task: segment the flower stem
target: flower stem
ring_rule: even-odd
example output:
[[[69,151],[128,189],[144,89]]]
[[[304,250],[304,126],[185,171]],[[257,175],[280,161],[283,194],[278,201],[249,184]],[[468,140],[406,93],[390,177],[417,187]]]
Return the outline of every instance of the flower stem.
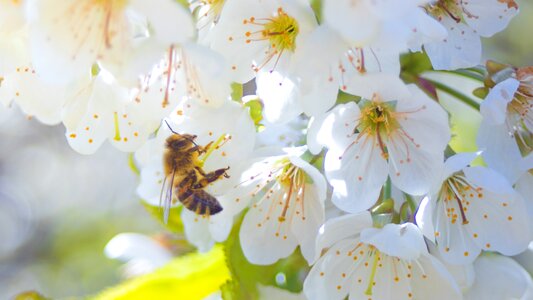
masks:
[[[467,105],[479,111],[480,107],[480,104],[476,101],[467,96],[460,92],[444,84],[430,79],[425,79],[430,83],[435,86],[435,88],[450,95],[456,98]]]
[[[485,81],[484,80],[484,76],[479,73],[473,71],[466,69],[468,70],[464,70],[446,71],[440,71],[438,72],[452,74],[475,80],[481,82]]]
[[[384,201],[391,198],[391,190],[392,186],[390,176],[388,177],[383,189],[383,198],[382,198]]]
[[[407,202],[409,205],[410,209],[413,215],[416,212],[417,206],[415,202],[411,196],[407,194],[404,194]]]

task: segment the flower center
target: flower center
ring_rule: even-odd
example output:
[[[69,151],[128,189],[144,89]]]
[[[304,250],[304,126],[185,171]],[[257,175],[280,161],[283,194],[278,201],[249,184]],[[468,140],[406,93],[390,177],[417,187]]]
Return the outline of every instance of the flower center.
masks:
[[[261,33],[264,38],[268,38],[270,43],[273,48],[280,49],[280,51],[287,50],[294,52],[295,48],[295,40],[297,35],[299,31],[298,25],[295,19],[287,14],[280,7],[278,10],[278,16],[271,18],[268,22],[264,24],[264,28]]]
[[[458,23],[460,23],[464,16],[474,19],[478,19],[479,17],[474,15],[464,8],[458,1],[454,0],[439,0],[437,3],[429,5],[428,10],[429,13],[434,16],[441,20],[443,16],[448,16]]]
[[[456,223],[460,214],[462,223],[464,225],[469,223],[466,215],[468,208],[475,199],[483,199],[483,189],[480,187],[475,187],[468,182],[463,172],[458,172],[446,180],[441,188],[439,200],[443,201],[446,208],[446,214],[452,224]]]
[[[373,101],[364,101],[361,106],[361,116],[359,124],[354,130],[354,132],[359,132],[361,136],[365,135],[375,137],[381,150],[383,158],[388,158],[388,154],[385,143],[394,131],[395,131],[401,127],[397,120],[396,121],[394,102],[382,102],[376,101],[378,96],[374,96]]]
[[[299,168],[289,162],[285,166],[281,172],[281,174],[277,176],[277,180],[284,189],[285,191],[283,208],[281,213],[277,220],[280,222],[284,222],[286,219],[288,210],[289,210],[291,198],[296,195],[296,202],[301,202],[302,210],[303,213],[303,191],[305,187],[306,180],[306,176],[304,172]],[[301,217],[305,219],[304,215]],[[302,195],[300,199],[300,194]]]
[[[261,26],[260,30],[245,32],[246,42],[248,44],[255,41],[269,41],[269,47],[266,53],[266,57],[260,66],[252,66],[256,72],[267,64],[273,57],[277,57],[276,64],[283,52],[287,51],[294,52],[296,46],[295,44],[296,38],[299,32],[299,27],[296,19],[285,13],[281,7],[277,9],[277,15],[269,18],[257,19],[255,17],[251,17],[243,21],[243,25],[252,25]]]

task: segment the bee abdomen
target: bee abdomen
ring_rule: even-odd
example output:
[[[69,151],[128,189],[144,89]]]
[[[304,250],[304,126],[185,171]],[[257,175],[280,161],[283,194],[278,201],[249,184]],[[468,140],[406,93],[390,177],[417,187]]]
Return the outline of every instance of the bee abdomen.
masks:
[[[185,193],[183,193],[178,197],[180,201],[187,209],[196,213],[200,215],[214,215],[222,211],[222,207],[216,198],[211,195],[205,191],[199,189],[197,190],[190,190]]]

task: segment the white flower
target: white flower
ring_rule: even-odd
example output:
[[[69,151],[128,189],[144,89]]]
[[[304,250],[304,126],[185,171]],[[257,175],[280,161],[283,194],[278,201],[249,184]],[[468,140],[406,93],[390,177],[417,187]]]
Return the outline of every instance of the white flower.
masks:
[[[527,210],[528,218],[529,220],[530,234],[532,234],[532,241],[533,239],[533,177],[532,170],[525,173],[516,181],[515,185],[515,189],[524,199]],[[527,158],[533,159],[533,155],[531,155]]]
[[[179,43],[192,37],[194,29],[190,15],[183,8],[169,0],[160,0],[147,2],[138,0],[106,0],[102,1],[80,0],[34,0],[28,2],[28,17],[30,24],[32,54],[34,66],[47,80],[64,83],[90,73],[91,66],[98,61],[104,65],[119,65],[129,61],[130,56],[145,39],[154,35],[156,41],[167,46],[173,43]]]
[[[328,181],[334,188],[332,200],[339,208],[349,212],[357,212],[368,209],[375,203],[383,185],[389,175],[393,184],[403,191],[415,195],[421,195],[427,192],[443,162],[443,151],[450,138],[450,131],[445,111],[414,86],[405,87],[402,82],[381,80],[368,83],[367,89],[375,93],[363,95],[364,99],[357,104],[353,102],[335,107],[329,114],[313,121],[308,134],[308,144],[312,152],[318,153],[323,145],[329,148],[325,160],[325,170]]]
[[[112,238],[105,247],[104,251],[107,257],[112,259],[116,259],[126,263],[124,270],[127,277],[131,277],[149,273],[164,265],[172,259],[172,253],[160,243],[153,239],[142,234],[134,233],[121,233]]]
[[[343,40],[341,36],[325,24],[317,28],[304,40],[299,45],[299,50],[295,55],[294,71],[299,79],[299,95],[302,108],[307,115],[314,116],[319,116],[332,107],[336,100],[339,89],[357,96],[365,84],[360,82],[361,78],[369,74],[386,73],[398,76],[400,70],[399,57],[399,51],[377,45],[361,47],[353,47]]]
[[[475,273],[475,280],[473,285],[468,291],[464,293],[464,299],[468,300],[489,299],[504,299],[509,300],[514,299],[527,300],[533,298],[533,281],[530,274],[517,263],[510,258],[498,255],[489,255],[480,256],[474,263]]]
[[[227,0],[189,0],[190,6],[190,10],[195,14],[196,18],[196,27],[198,31],[199,39],[200,42],[208,41],[206,42],[209,43],[213,29],[219,21],[222,10],[226,1]]]
[[[226,58],[231,69],[233,80],[240,83],[245,83],[256,76],[257,94],[265,103],[264,115],[269,122],[286,122],[292,120],[303,111],[298,101],[299,95],[298,82],[291,69],[294,55],[298,52],[298,46],[306,36],[316,25],[316,20],[309,4],[298,0],[277,0],[273,1],[243,0],[227,0],[213,35],[212,47]]]
[[[99,75],[89,80],[81,80],[73,86],[67,94],[62,113],[63,122],[66,128],[66,137],[71,147],[82,154],[92,154],[100,147],[105,140],[109,140],[114,146],[123,151],[133,152],[138,149],[155,129],[153,122],[147,121],[152,116],[144,111],[139,110],[132,104],[133,96],[128,89],[118,86],[115,80],[105,70],[101,70]]]
[[[272,1],[244,0],[227,0],[216,28],[216,35],[213,40],[212,47],[223,55],[228,61],[233,74],[234,80],[240,83],[244,83],[252,79],[258,71],[263,70],[267,72],[274,70],[280,71],[288,67],[287,63],[292,55],[296,50],[300,39],[316,25],[313,13],[309,5],[297,0],[276,0]]]
[[[499,171],[514,183],[524,172],[533,167],[533,160],[526,161],[522,156],[526,156],[533,152],[531,141],[533,134],[533,68],[528,68],[518,69],[514,76],[499,83],[491,89],[485,100],[481,104],[480,110],[483,118],[478,134],[477,141],[479,148],[483,149],[483,157],[489,166]]]
[[[473,153],[454,155],[446,161],[444,170],[441,175],[441,182],[434,186],[429,196],[422,201],[416,217],[418,224],[429,239],[436,242],[440,254],[444,260],[451,264],[465,264],[473,262],[482,250],[491,251],[497,251],[505,255],[515,255],[526,249],[531,237],[529,231],[529,222],[524,201],[520,196],[504,178],[496,172],[484,167],[470,167],[466,166],[477,156]]]
[[[340,0],[324,0],[324,23],[334,29],[353,47],[362,47],[371,45],[384,47],[388,46],[394,48],[397,53],[410,47],[415,47],[420,45],[414,45],[414,35],[419,35],[431,37],[442,36],[443,30],[437,23],[425,17],[423,11],[419,6],[429,2],[422,0],[408,0],[400,2],[394,1],[380,1],[364,0],[360,1]]]
[[[62,86],[45,82],[28,63],[23,64],[20,60],[16,67],[9,68],[0,81],[0,100],[5,106],[15,102],[28,117],[34,117],[43,123],[49,125],[54,125],[60,123],[62,119],[61,111],[66,98],[66,89]]]
[[[296,118],[290,122],[283,124],[273,124],[266,121],[262,121],[261,124],[263,126],[257,135],[256,148],[277,146],[280,147],[289,147],[302,144],[305,140],[305,132],[308,120],[303,118]]]
[[[259,153],[268,150],[266,154],[258,154],[259,158],[254,159],[250,167],[241,174],[241,183],[223,197],[223,206],[228,207],[229,219],[249,205],[250,209],[245,215],[240,232],[240,239],[243,251],[248,260],[255,264],[271,264],[280,259],[288,256],[299,246],[305,259],[310,262],[314,259],[315,251],[314,243],[319,227],[324,221],[324,203],[326,196],[326,182],[320,172],[300,157],[305,149],[300,147],[281,154],[276,151],[266,149],[258,150]]]
[[[304,292],[309,299],[343,299],[348,295],[350,299],[461,299],[461,294],[454,280],[439,261],[428,253],[422,234],[414,224],[408,223],[400,225],[388,224],[382,228],[367,228],[372,226],[372,220],[368,211],[355,215],[348,215],[328,221],[324,226],[317,240],[317,254],[320,250],[328,248],[327,252],[315,263],[304,283]]]
[[[426,43],[424,47],[431,60],[434,69],[442,69],[449,70],[453,69],[471,67],[479,64],[481,57],[481,43],[480,36],[485,37],[489,37],[505,28],[509,22],[518,12],[518,6],[514,0],[507,0],[503,1],[495,0],[444,1],[440,0],[426,6],[428,13],[436,18],[445,26],[448,31],[448,36],[437,42]]]
[[[239,171],[237,167],[241,161],[245,161],[251,153],[254,145],[255,129],[247,109],[235,102],[226,101],[220,108],[211,108],[201,105],[195,101],[187,100],[172,115],[169,123],[172,129],[182,134],[185,133],[197,135],[196,143],[204,146],[210,142],[219,141],[218,149],[212,152],[206,160],[203,169],[207,171],[230,167],[227,172],[231,178],[216,181],[204,189],[220,201],[219,197],[238,183]],[[165,123],[158,131],[156,138],[147,142],[143,147],[136,152],[136,157],[141,166],[141,182],[137,190],[140,197],[152,205],[160,205],[161,193],[165,179],[162,161],[166,138],[172,133]],[[214,240],[221,241],[227,237],[233,223],[231,219],[223,218],[219,214],[209,217],[201,217],[190,211],[183,209],[181,217],[184,222],[186,235],[189,241],[202,251],[206,251],[214,244]],[[222,213],[229,208],[223,205]],[[175,198],[172,203],[179,203]]]
[[[19,52],[21,49],[20,44],[24,43],[21,39],[21,31],[24,31],[26,22],[24,16],[24,1],[1,1],[0,4],[0,73],[3,77],[9,69],[11,70],[17,67],[18,59],[17,59]]]

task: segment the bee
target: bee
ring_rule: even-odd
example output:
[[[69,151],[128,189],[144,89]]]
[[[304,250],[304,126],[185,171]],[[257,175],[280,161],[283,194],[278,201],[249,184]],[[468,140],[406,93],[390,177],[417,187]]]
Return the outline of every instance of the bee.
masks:
[[[167,122],[167,124],[173,134],[166,139],[163,160],[165,178],[163,184],[160,198],[162,198],[166,185],[167,187],[164,202],[165,208],[164,219],[167,223],[171,203],[173,199],[173,192],[177,193],[177,199],[189,210],[194,212],[199,215],[203,215],[207,216],[214,215],[223,210],[222,206],[216,198],[204,190],[210,184],[222,178],[229,178],[227,172],[230,166],[207,173],[202,169],[202,162],[199,157],[205,153],[213,146],[213,141],[205,146],[198,145],[195,141],[197,135],[185,134],[180,134],[172,130]]]

